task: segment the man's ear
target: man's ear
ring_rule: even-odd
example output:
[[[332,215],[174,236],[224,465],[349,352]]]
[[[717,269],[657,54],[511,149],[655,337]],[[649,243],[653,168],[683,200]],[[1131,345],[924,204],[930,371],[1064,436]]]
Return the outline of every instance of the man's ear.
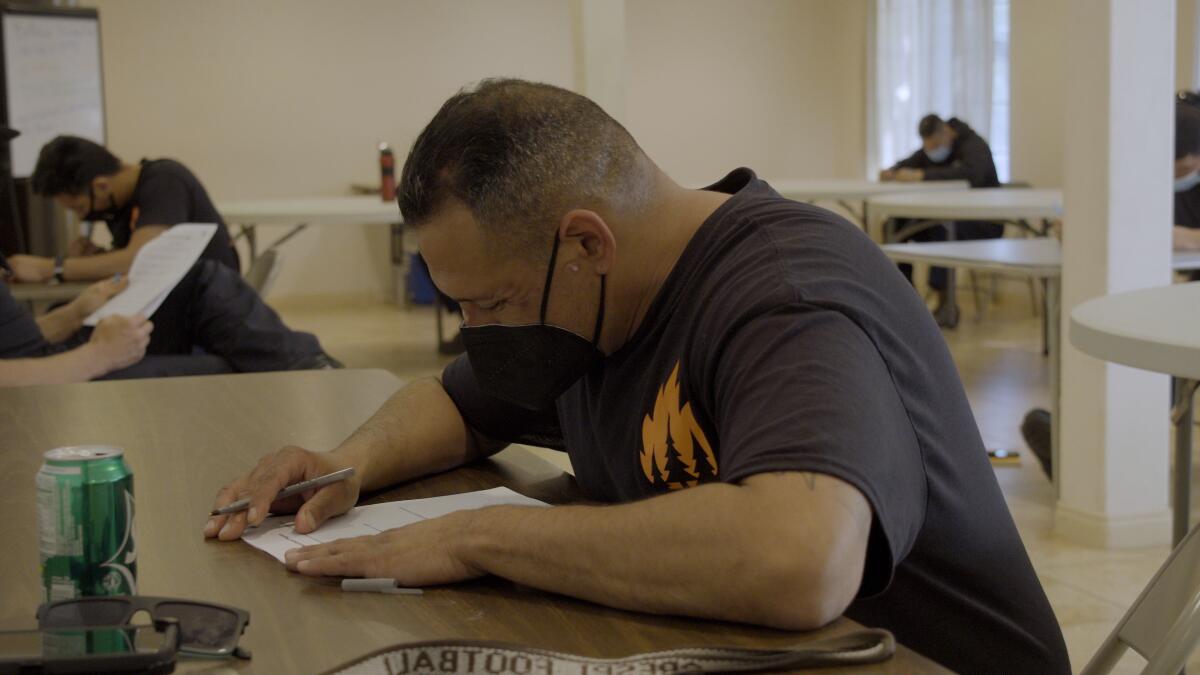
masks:
[[[94,195],[98,197],[111,195],[112,181],[110,176],[95,176],[91,182],[91,188]]]
[[[567,213],[564,217],[559,230],[559,236],[563,238],[576,238],[583,249],[582,256],[598,274],[608,274],[611,270],[615,259],[616,247],[615,236],[605,219],[593,210],[577,209]]]

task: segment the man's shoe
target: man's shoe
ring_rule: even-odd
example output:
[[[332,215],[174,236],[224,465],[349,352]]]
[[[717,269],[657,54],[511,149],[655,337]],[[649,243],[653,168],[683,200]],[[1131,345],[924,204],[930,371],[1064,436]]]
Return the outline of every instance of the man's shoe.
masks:
[[[1033,409],[1027,413],[1021,425],[1021,433],[1028,446],[1038,460],[1044,472],[1049,479],[1053,480],[1053,473],[1051,443],[1052,419],[1050,412],[1044,409]]]
[[[946,300],[944,294],[938,294],[942,297],[933,313],[935,320],[940,327],[951,329],[956,328],[959,322],[960,312],[957,303],[951,303]]]

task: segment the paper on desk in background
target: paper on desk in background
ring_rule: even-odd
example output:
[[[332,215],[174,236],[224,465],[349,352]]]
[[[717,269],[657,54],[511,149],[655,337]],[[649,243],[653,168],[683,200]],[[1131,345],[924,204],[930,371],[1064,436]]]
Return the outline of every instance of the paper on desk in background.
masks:
[[[101,319],[114,315],[131,315],[140,314],[149,318],[195,263],[217,230],[217,224],[178,224],[168,229],[138,250],[129,272],[129,286],[123,291],[85,319],[84,325],[95,326]]]
[[[294,532],[294,515],[268,517],[255,529],[247,531],[242,538],[251,545],[270,554],[278,560],[284,563],[284,553],[293,548],[321,544],[344,538],[378,534],[383,531],[442,516],[456,511],[475,509],[499,505],[550,506],[545,503],[519,494],[506,487],[433,498],[400,501],[356,507],[346,514],[329,520],[314,532],[306,535]]]

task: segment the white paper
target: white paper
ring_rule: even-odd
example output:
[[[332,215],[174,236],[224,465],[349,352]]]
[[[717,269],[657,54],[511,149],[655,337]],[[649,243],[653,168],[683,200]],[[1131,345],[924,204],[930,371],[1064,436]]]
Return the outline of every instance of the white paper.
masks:
[[[84,320],[84,325],[95,326],[101,319],[114,315],[132,315],[139,314],[150,317],[195,263],[217,230],[217,224],[177,224],[153,239],[137,251],[129,273],[129,286]]]
[[[475,509],[498,505],[549,506],[545,503],[519,494],[507,488],[501,487],[492,489],[433,498],[400,501],[357,507],[339,517],[332,518],[311,534],[305,535],[294,532],[294,515],[268,517],[257,528],[247,531],[242,538],[247,543],[270,554],[282,563],[286,551],[294,548],[330,542],[339,539],[376,534],[391,529],[442,516],[457,511]]]

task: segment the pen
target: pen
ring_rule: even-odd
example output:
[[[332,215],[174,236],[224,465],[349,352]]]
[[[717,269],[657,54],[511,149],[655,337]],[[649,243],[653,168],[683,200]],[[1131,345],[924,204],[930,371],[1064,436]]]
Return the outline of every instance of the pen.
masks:
[[[353,467],[348,467],[316,478],[291,485],[278,492],[273,501],[277,501],[303,492],[307,490],[321,487],[326,485],[344,480],[353,476],[355,471]],[[211,512],[209,516],[225,515],[245,510],[249,507],[249,499],[240,499]]]

